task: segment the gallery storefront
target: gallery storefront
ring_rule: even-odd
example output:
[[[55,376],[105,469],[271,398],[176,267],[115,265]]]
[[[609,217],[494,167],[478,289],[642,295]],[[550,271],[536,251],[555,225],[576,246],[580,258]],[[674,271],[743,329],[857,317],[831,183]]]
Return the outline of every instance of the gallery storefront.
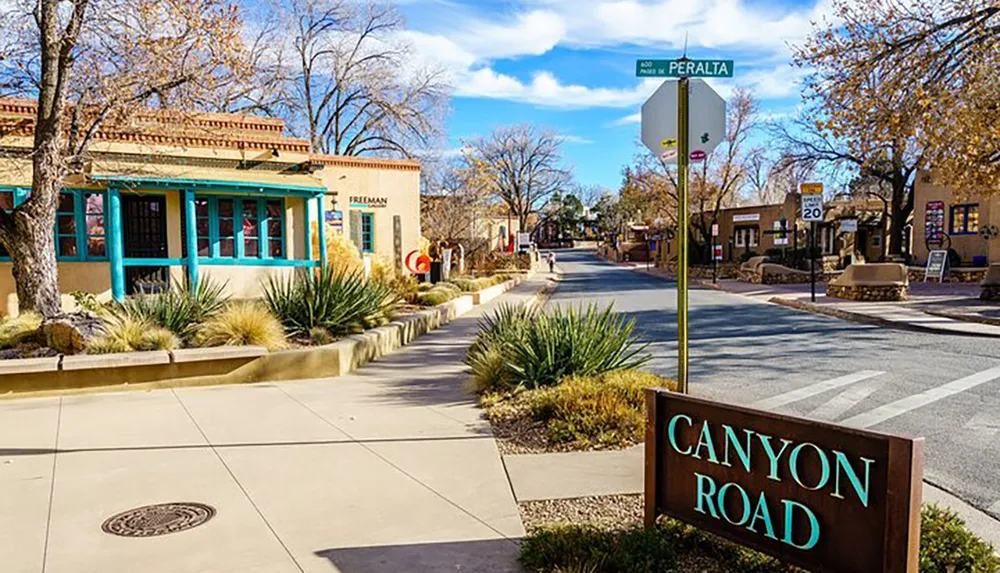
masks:
[[[173,282],[209,276],[238,298],[256,297],[267,278],[284,276],[300,268],[318,267],[327,260],[325,233],[352,231],[335,217],[345,193],[387,200],[365,206],[359,227],[371,253],[384,252],[374,247],[384,242],[393,253],[392,216],[386,228],[373,211],[387,208],[394,198],[401,227],[411,230],[400,238],[400,249],[416,249],[419,237],[419,163],[310,155],[308,141],[283,136],[284,123],[276,119],[220,114],[197,115],[184,129],[151,123],[128,133],[101,134],[91,147],[83,173],[68,177],[58,203],[55,235],[60,287],[66,306],[75,290],[96,294],[102,300],[166,288]],[[29,100],[0,100],[0,208],[12,210],[29,196],[31,172],[30,153],[35,104]],[[16,296],[7,253],[0,250],[0,296],[6,313],[16,312]]]

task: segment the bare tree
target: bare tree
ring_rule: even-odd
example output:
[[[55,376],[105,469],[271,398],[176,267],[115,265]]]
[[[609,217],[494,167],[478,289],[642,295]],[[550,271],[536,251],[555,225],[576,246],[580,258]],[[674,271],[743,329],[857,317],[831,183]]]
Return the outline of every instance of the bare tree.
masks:
[[[220,81],[229,81],[244,75],[240,14],[225,0],[20,0],[3,14],[4,37],[0,65],[0,85],[17,88],[15,94],[38,99],[30,154],[32,187],[30,196],[10,213],[0,210],[0,242],[10,254],[20,309],[50,316],[61,312],[54,240],[56,208],[64,177],[82,169],[91,143],[103,129],[127,130],[141,123],[163,123],[164,115],[150,115],[144,107],[153,104],[182,111],[205,99]]]
[[[763,148],[757,148],[747,157],[747,168],[744,197],[752,204],[763,205],[769,205],[781,203],[788,194],[797,191],[799,182],[806,182],[813,176],[813,167],[805,163],[797,163],[788,156],[780,155],[776,158],[771,157]]]
[[[434,171],[435,175],[428,183],[421,198],[421,225],[424,235],[431,240],[460,241],[465,242],[468,249],[475,250],[474,240],[482,234],[482,222],[489,208],[489,191],[485,181],[477,173],[466,168],[463,158],[453,158],[442,167]]]
[[[490,136],[477,138],[469,142],[468,168],[479,172],[488,183],[492,191],[508,208],[511,214],[516,217],[522,230],[529,230],[529,219],[556,191],[569,188],[572,182],[571,174],[562,164],[561,150],[562,140],[552,132],[540,130],[529,125],[496,128]]]
[[[417,148],[426,146],[442,132],[441,121],[448,97],[449,87],[442,69],[417,67],[408,45],[399,38],[405,22],[391,4],[372,0],[279,0],[280,18],[289,20],[295,72],[291,88],[291,98],[296,114],[304,116],[305,130],[315,151],[339,155],[390,155],[411,157]]]

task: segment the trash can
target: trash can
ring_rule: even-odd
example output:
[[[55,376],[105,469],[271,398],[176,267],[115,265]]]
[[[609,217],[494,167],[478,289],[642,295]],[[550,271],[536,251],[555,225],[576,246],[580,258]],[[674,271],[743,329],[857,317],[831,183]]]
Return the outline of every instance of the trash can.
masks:
[[[430,265],[430,281],[432,284],[436,284],[442,280],[443,263],[440,261],[432,261]]]

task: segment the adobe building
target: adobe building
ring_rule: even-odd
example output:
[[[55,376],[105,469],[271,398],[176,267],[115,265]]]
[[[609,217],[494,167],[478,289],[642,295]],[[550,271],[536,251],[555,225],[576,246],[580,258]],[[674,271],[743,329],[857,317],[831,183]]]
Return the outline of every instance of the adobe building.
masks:
[[[1000,262],[1000,194],[988,195],[963,195],[956,193],[928,172],[921,172],[917,177],[914,187],[914,199],[912,248],[911,253],[916,264],[925,265],[930,250],[953,249],[960,259],[962,266],[984,266],[992,262]]]
[[[364,253],[392,257],[419,247],[419,166],[417,162],[312,155],[306,140],[283,136],[284,123],[278,119],[226,114],[200,114],[180,120],[159,111],[139,117],[129,130],[102,129],[91,144],[82,173],[67,176],[58,206],[55,234],[60,288],[68,307],[74,291],[90,292],[102,300],[167,288],[172,281],[196,280],[205,276],[226,284],[229,295],[239,298],[259,297],[262,281],[287,275],[296,269],[318,267],[326,262],[325,234],[333,232],[349,233]],[[0,208],[11,210],[27,198],[31,189],[31,148],[36,106],[34,100],[0,99]],[[15,314],[17,303],[8,255],[0,251],[0,310]],[[312,249],[313,233],[318,233],[318,249]]]
[[[722,262],[739,263],[754,255],[763,255],[775,249],[804,249],[808,247],[807,223],[799,220],[800,206],[798,193],[789,193],[783,203],[767,205],[745,206],[721,209],[716,220],[718,234],[713,243],[722,249]],[[873,262],[883,259],[884,235],[880,206],[874,203],[838,196],[824,204],[824,221],[817,224],[817,246],[826,266],[832,269],[845,267],[854,262]],[[677,253],[677,240],[675,236],[669,241],[661,242],[657,260],[668,266]],[[709,252],[695,253],[692,245],[691,258],[693,264],[711,264]],[[857,220],[858,231],[845,232],[840,225],[844,219]],[[690,215],[694,237],[702,239],[701,233],[696,226],[701,214],[694,213]],[[710,213],[706,215],[709,229],[711,225]]]

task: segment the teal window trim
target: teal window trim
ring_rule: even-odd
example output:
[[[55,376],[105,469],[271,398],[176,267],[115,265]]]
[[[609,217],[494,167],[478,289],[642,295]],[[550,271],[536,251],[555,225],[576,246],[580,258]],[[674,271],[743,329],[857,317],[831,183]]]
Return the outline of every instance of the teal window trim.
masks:
[[[949,211],[949,226],[951,235],[973,235],[978,234],[978,217],[979,203],[952,205]],[[969,215],[974,212],[977,216],[976,229],[970,229],[970,219]],[[956,228],[955,223],[955,217],[956,213],[961,213],[961,223],[960,228]]]
[[[215,258],[199,257],[198,265],[231,266],[283,267],[303,267],[308,268],[317,267],[321,264],[317,261],[293,259],[247,259],[239,260],[227,257]],[[124,266],[181,266],[187,264],[187,259],[183,258],[126,258],[122,261]]]
[[[326,188],[318,185],[314,186],[271,184],[252,182],[230,181],[181,178],[156,178],[100,175],[94,175],[92,179],[103,182],[110,186],[129,189],[158,189],[175,190],[179,188],[205,192],[217,192],[223,194],[248,194],[256,196],[290,196],[313,197],[318,193],[326,193]]]
[[[195,195],[195,201],[206,201],[208,206],[209,256],[198,255],[198,264],[214,265],[221,264],[240,264],[253,265],[266,260],[288,261],[286,207],[285,197],[244,197],[224,195]],[[221,255],[219,226],[220,218],[218,204],[219,200],[233,200],[234,257]],[[270,255],[267,228],[269,218],[266,209],[269,202],[279,202],[279,214],[276,219],[280,221],[280,235],[275,236],[281,241],[281,247],[277,256]],[[244,204],[256,205],[257,238],[246,237],[244,230]],[[248,239],[257,241],[257,256],[247,256],[245,246]],[[240,262],[234,263],[225,263],[218,261],[235,260]],[[200,239],[195,228],[195,243]],[[196,217],[196,224],[198,219],[203,220],[207,217]]]
[[[73,195],[73,213],[57,210],[56,221],[54,230],[57,261],[62,262],[105,262],[109,261],[107,242],[108,241],[107,220],[109,209],[109,203],[107,193],[99,190],[73,189],[63,189],[60,194]],[[87,205],[85,199],[86,195],[100,195],[102,204],[103,216],[105,218],[103,234],[87,234]],[[105,255],[89,255],[89,238],[101,236],[105,241]],[[69,215],[72,214],[74,223],[74,233],[59,233],[59,215]],[[72,238],[76,249],[76,255],[61,255],[59,249],[60,239]],[[22,201],[27,198],[23,196]]]
[[[361,232],[362,252],[366,254],[374,253],[375,246],[374,213],[370,212],[360,212],[361,222]],[[367,225],[368,230],[365,229]]]

